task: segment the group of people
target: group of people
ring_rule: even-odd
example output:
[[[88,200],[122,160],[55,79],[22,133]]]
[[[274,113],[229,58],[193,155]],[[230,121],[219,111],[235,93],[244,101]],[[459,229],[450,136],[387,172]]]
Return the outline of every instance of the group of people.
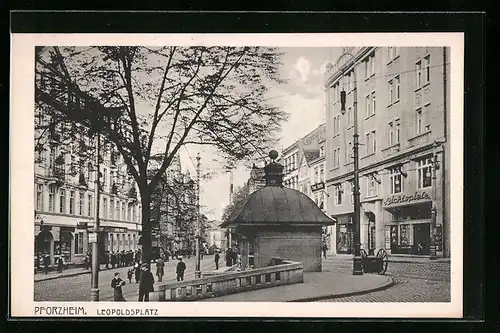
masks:
[[[48,273],[50,269],[51,260],[49,255],[44,255],[42,261],[43,261],[44,273],[44,274],[48,274]],[[64,260],[62,256],[57,257],[59,258],[55,258],[55,263],[57,268],[57,272],[61,274],[64,268]]]
[[[135,252],[131,250],[127,251],[123,250],[120,252],[114,252],[107,251],[105,259],[106,268],[108,269],[111,264],[111,268],[131,266],[134,262],[140,261],[141,258],[141,254],[140,250],[136,250]]]
[[[132,279],[135,275],[135,282],[139,284],[139,296],[138,301],[149,301],[149,293],[154,291],[154,287],[155,280],[148,263],[141,263],[140,261],[136,260],[133,266],[127,272],[127,277],[130,283],[132,283]],[[122,288],[125,284],[124,280],[120,278],[119,272],[116,272],[111,282],[111,286],[114,290],[114,301],[125,301],[123,295]],[[177,281],[184,281],[184,273],[186,269],[186,265],[183,261],[182,256],[177,256],[178,262],[176,266],[176,277]],[[156,262],[156,275],[158,279],[158,282],[162,282],[164,274],[164,270],[166,257],[162,255]]]
[[[154,291],[154,279],[153,275],[149,269],[149,264],[146,263],[140,264],[136,262],[133,268],[129,269],[128,274],[129,283],[131,283],[132,277],[132,273],[130,272],[135,272],[136,283],[139,283],[139,294],[138,301],[149,301],[149,293]],[[115,271],[114,276],[111,282],[111,286],[114,290],[113,297],[114,301],[125,301],[123,294],[122,287],[126,284],[124,280],[120,278],[120,273]]]

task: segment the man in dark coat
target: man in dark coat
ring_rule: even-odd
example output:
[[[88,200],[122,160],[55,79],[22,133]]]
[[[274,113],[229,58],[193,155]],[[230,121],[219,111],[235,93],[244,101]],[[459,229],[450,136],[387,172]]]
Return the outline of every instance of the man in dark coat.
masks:
[[[115,253],[113,252],[112,251],[111,258],[111,266],[114,270],[116,263],[117,257]]]
[[[50,264],[50,259],[49,255],[45,255],[43,258],[44,272],[46,274],[48,273]]]
[[[153,275],[149,269],[149,265],[145,263],[142,266],[142,270],[140,279],[139,288],[139,296],[138,301],[142,302],[143,301],[148,302],[149,300],[149,293],[154,291],[154,279]]]
[[[183,281],[184,277],[184,271],[186,270],[186,266],[184,262],[182,260],[182,256],[179,256],[178,259],[179,261],[176,268],[177,280],[178,281]]]
[[[216,266],[216,270],[220,269],[219,268],[219,261],[220,257],[218,252],[216,252],[214,257],[214,261]]]
[[[162,282],[162,278],[164,274],[164,262],[162,258],[159,258],[156,264],[156,273],[159,282]]]
[[[226,266],[232,266],[232,251],[229,247],[226,251],[226,257],[225,255],[226,262]]]
[[[109,265],[110,259],[109,251],[106,251],[105,258],[105,268],[108,269],[109,269]]]
[[[64,264],[62,256],[58,258],[57,266],[59,274],[60,273],[62,273]]]
[[[114,290],[113,299],[115,301],[125,301],[124,296],[123,298],[122,286],[125,285],[125,281],[124,281],[119,277],[119,273],[117,271],[114,275],[114,277],[111,282],[111,286]]]
[[[134,271],[135,279],[136,283],[139,283],[140,279],[141,270],[140,263],[137,261],[136,260],[134,267]]]

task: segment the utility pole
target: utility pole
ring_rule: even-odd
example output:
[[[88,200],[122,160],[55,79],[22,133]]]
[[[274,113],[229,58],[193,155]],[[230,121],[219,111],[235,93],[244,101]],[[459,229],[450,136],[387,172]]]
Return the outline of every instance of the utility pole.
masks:
[[[353,62],[353,68],[354,92],[353,96],[354,100],[353,102],[354,122],[353,147],[354,153],[354,228],[355,226],[354,239],[355,245],[353,261],[353,275],[362,275],[363,271],[361,254],[360,233],[360,202],[359,179],[359,145],[357,101],[357,92],[356,69],[355,57],[351,53],[347,52],[343,54],[349,56]],[[343,89],[341,92],[341,113],[345,115],[346,93]]]
[[[197,210],[196,231],[195,238],[196,244],[195,242],[196,248],[196,261],[195,274],[195,278],[201,278],[200,259],[200,219],[201,221],[200,205],[200,154],[198,153],[196,158],[197,162],[196,169],[197,167],[197,193],[196,198]]]
[[[91,287],[91,301],[99,301],[99,264],[98,243],[99,239],[100,219],[99,215],[100,211],[99,209],[100,197],[100,131],[99,127],[97,131],[96,148],[96,157],[95,161],[96,165],[95,176],[95,198],[94,205],[95,223],[93,236],[92,243],[92,264]]]
[[[432,194],[433,192],[432,199],[431,217],[430,234],[430,259],[434,261],[437,257],[436,250],[436,216],[437,218],[436,195],[437,185],[436,181],[437,177],[436,174],[436,170],[439,168],[438,165],[436,150],[438,144],[435,141],[433,149],[432,171]]]
[[[229,205],[233,204],[232,203],[233,197],[233,176],[232,169],[230,169],[229,174],[230,178],[230,182],[229,201]],[[233,248],[232,247],[232,240],[231,229],[232,228],[228,227],[228,240],[227,249]]]

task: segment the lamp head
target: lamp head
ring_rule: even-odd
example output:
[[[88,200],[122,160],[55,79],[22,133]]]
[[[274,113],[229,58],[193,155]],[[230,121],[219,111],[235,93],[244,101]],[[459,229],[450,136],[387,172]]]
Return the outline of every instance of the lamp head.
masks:
[[[341,110],[342,115],[344,115],[346,111],[345,107],[346,101],[346,93],[343,89],[340,93]]]

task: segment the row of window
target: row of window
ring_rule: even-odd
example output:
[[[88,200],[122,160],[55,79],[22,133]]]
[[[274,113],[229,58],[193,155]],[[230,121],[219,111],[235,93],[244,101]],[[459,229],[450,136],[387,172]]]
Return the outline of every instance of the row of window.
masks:
[[[287,187],[295,189],[298,189],[299,187],[299,185],[298,176],[294,176],[289,179],[285,181],[284,180],[284,185]]]
[[[284,164],[285,170],[285,172],[290,172],[288,171],[295,170],[298,166],[298,153],[295,153],[290,156],[284,159],[285,165]]]
[[[432,158],[427,157],[417,161],[417,170],[416,168],[417,175],[416,180],[418,189],[424,189],[432,186]],[[403,185],[403,174],[399,168],[391,168],[389,171],[389,191],[391,195],[400,193],[404,190]],[[378,186],[381,182],[377,175],[371,174],[364,177],[366,184],[366,197],[373,197],[378,195]],[[341,183],[334,186],[334,201],[335,205],[342,205],[344,198],[344,184]],[[354,203],[354,182],[349,180],[350,196],[350,202]]]
[[[59,189],[56,194],[56,188],[53,186],[48,186],[48,212],[56,212],[64,214],[94,217],[94,195],[88,193],[86,197],[84,192],[71,190]],[[108,211],[108,198],[102,197],[100,213],[100,217],[108,219],[138,222],[140,219],[140,210],[138,205],[128,205],[127,201],[110,199]],[[44,198],[44,186],[41,184],[36,184],[36,207],[38,211],[45,211]],[[69,191],[69,201],[67,197]],[[56,198],[57,200],[57,207],[56,204]]]
[[[415,64],[415,78],[416,90],[427,84],[430,83],[431,77],[431,62],[430,55],[426,55],[423,59],[419,59]],[[388,95],[389,105],[398,102],[400,99],[401,94],[400,89],[401,77],[398,73],[388,81]],[[375,113],[375,93],[374,91],[365,96],[366,102],[365,101],[366,118]],[[364,61],[365,65],[365,78],[368,78],[374,75],[373,60],[372,62],[373,56],[370,56]],[[341,89],[340,82],[338,82],[332,86],[333,98],[333,103],[339,102]],[[347,93],[353,89],[352,71],[346,74],[347,88]]]
[[[59,155],[65,165],[69,165],[70,172],[76,172],[77,166],[82,172],[84,168],[83,164],[83,160],[77,163],[76,158],[74,154],[70,154],[69,161],[64,152],[57,156],[57,151],[56,147],[51,147],[49,151],[49,155],[48,166],[52,169],[56,168],[56,160]],[[132,178],[131,174],[110,170],[108,171],[108,167],[103,167],[102,172],[102,181],[105,186],[115,183],[124,185],[131,182]],[[95,170],[92,163],[87,163],[87,179],[90,183],[95,180],[94,174]],[[37,152],[38,156],[38,161],[42,162],[44,159],[44,151],[42,150]]]

